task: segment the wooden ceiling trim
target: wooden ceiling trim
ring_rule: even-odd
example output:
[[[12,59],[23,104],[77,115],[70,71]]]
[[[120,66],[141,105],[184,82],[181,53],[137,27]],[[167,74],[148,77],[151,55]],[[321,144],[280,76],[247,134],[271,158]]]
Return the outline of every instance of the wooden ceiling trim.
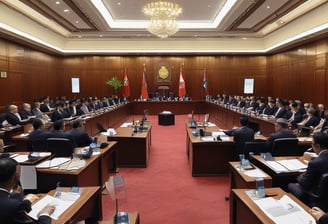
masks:
[[[257,32],[262,29],[262,28],[268,24],[272,23],[279,18],[283,17],[291,11],[298,7],[302,4],[308,0],[289,0],[289,1],[277,10],[272,14],[267,17],[263,20],[258,23],[253,27],[250,29],[254,32]]]

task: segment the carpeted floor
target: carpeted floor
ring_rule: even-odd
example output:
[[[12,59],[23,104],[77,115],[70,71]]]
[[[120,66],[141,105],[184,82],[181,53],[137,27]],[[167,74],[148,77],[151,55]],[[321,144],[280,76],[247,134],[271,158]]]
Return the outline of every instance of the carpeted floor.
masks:
[[[188,120],[187,115],[175,115],[175,126],[159,126],[157,123],[157,116],[148,116],[148,120],[152,121],[153,125],[152,132],[152,147],[150,153],[148,168],[120,168],[118,175],[122,175],[124,177],[127,194],[127,201],[119,201],[119,211],[138,211],[140,215],[140,220],[142,224],[152,224],[156,223],[163,224],[198,224],[217,223],[224,224],[229,223],[229,202],[225,201],[225,196],[229,195],[229,179],[227,176],[223,177],[192,177],[186,154],[186,139],[185,122]],[[111,219],[115,211],[115,202],[111,199],[109,195],[102,195],[103,207],[103,215],[105,220]]]

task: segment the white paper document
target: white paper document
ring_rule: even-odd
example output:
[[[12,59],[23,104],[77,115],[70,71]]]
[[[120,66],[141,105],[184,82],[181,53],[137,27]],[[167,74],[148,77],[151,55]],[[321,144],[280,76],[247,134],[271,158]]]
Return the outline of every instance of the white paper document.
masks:
[[[251,170],[248,170],[244,171],[244,174],[250,177],[256,178],[261,177],[268,177],[268,175],[259,169],[255,169]]]
[[[288,172],[288,169],[276,161],[266,161],[265,163],[276,172],[278,173],[281,172]]]
[[[302,170],[307,168],[307,165],[303,163],[297,159],[291,159],[287,160],[277,160],[279,161],[276,161],[285,167],[290,171],[295,171]]]
[[[132,122],[125,122],[127,123],[123,123],[120,127],[131,127],[132,126]]]
[[[56,157],[58,158],[54,158],[50,160],[47,160],[37,165],[36,168],[49,168],[56,167],[60,165],[69,161],[70,161],[70,158],[62,157]]]
[[[313,217],[308,213],[299,205],[289,197],[285,194],[281,199],[277,200],[272,197],[268,197],[260,199],[254,200],[254,201],[265,214],[277,224],[295,223],[299,224],[303,224],[316,223]]]
[[[32,206],[32,210],[29,212],[29,216],[30,216],[35,219],[38,219],[37,214],[47,205],[55,205],[55,211],[49,216],[53,219],[57,220],[62,213],[64,212],[79,198],[79,194],[75,193],[65,192],[61,192],[62,196],[60,198],[56,198],[52,196],[48,195],[47,195],[40,200]],[[76,196],[69,196],[73,194]]]
[[[18,155],[13,158],[13,159],[17,161],[19,163],[25,162],[25,161],[29,160],[28,157],[28,155]]]
[[[29,165],[21,165],[21,172],[20,179],[23,189],[37,189],[37,176],[35,166]]]

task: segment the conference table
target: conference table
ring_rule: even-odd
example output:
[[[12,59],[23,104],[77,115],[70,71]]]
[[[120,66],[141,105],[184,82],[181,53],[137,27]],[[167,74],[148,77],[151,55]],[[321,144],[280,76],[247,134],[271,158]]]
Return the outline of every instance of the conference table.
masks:
[[[80,187],[80,197],[65,211],[61,214],[57,220],[52,219],[52,224],[76,223],[78,221],[85,220],[85,223],[94,223],[102,219],[102,211],[101,192],[101,188],[98,186],[93,186],[89,187]],[[54,196],[56,192],[55,189],[48,192],[48,195]],[[71,190],[71,188],[62,188],[60,189],[64,192],[67,192]]]
[[[108,141],[116,141],[117,143],[114,147],[116,151],[117,161],[117,167],[147,167],[149,159],[149,155],[151,147],[151,139],[152,121],[146,121],[142,129],[137,128],[137,132],[134,132],[134,128],[127,125],[123,127],[122,126],[116,129],[116,135],[109,135],[107,138]]]
[[[246,191],[249,191],[249,189],[232,189],[230,196],[230,224],[243,224],[247,223],[256,224],[274,224],[275,222],[268,217],[257,205],[247,194]],[[279,188],[266,188],[265,190],[267,197],[273,197],[279,199],[285,195],[289,196],[295,203],[305,210],[306,214],[311,209],[291,194],[285,192]]]

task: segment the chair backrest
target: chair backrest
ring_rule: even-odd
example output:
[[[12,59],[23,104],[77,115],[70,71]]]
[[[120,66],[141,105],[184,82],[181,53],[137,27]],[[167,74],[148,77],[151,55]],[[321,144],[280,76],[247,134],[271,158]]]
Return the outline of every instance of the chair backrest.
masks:
[[[39,139],[37,140],[29,140],[28,145],[29,151],[34,152],[46,152],[47,150],[47,143],[45,139]]]
[[[73,143],[70,139],[62,138],[48,138],[47,141],[47,151],[49,152],[56,157],[67,157],[72,156],[72,155],[74,151]]]
[[[298,143],[298,139],[296,138],[281,138],[279,139],[274,140],[272,147],[272,153],[271,151],[272,156],[298,156],[303,153],[299,150]]]
[[[252,141],[250,142],[245,142],[244,147],[244,154],[246,159],[249,159],[249,153],[252,152],[253,152],[254,155],[260,155],[260,153],[262,153],[266,151],[266,141]]]
[[[97,122],[96,125],[97,128],[99,132],[107,132],[107,130],[102,126],[103,125]]]
[[[321,175],[321,177],[318,188],[318,194],[311,194],[312,196],[312,202],[311,206],[317,206],[326,211],[327,211],[328,207],[328,173],[325,173]]]

